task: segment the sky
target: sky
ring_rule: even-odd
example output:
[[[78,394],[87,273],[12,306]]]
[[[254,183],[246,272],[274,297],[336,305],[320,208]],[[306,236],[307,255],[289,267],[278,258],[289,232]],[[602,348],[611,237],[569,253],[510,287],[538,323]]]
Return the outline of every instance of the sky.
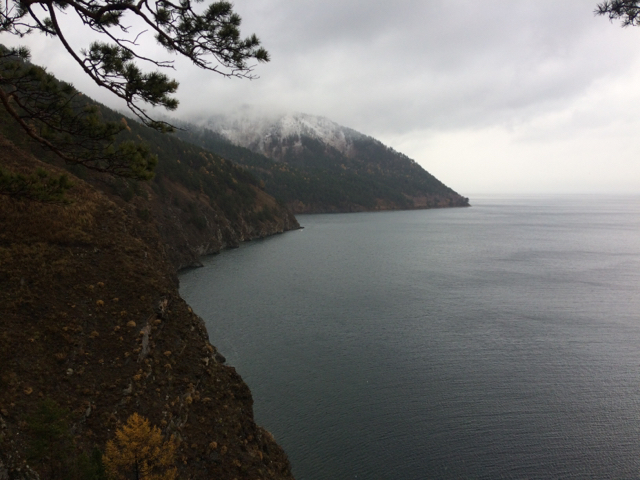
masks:
[[[322,116],[373,137],[412,158],[447,185],[463,195],[527,193],[640,193],[640,27],[621,28],[619,23],[593,15],[598,0],[401,0],[388,2],[366,0],[238,0],[233,3],[242,20],[242,35],[257,34],[273,60],[255,67],[256,80],[227,79],[169,55],[157,45],[149,32],[138,39],[144,53],[175,62],[176,70],[165,72],[179,80],[179,110],[170,114],[186,120],[235,111],[245,106],[264,112],[299,112]],[[32,60],[105,104],[119,109],[121,105],[89,80],[55,39],[36,34],[20,39],[1,34],[0,42],[8,45],[27,44],[32,48]],[[87,47],[91,36],[68,14],[63,21],[75,48]]]

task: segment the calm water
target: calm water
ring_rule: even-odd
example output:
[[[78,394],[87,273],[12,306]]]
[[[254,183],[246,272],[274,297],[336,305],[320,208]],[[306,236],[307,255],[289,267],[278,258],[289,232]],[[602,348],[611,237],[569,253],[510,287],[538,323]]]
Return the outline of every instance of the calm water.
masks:
[[[477,198],[469,209],[307,216],[298,218],[305,229],[253,243],[205,260],[205,267],[181,275],[181,294],[206,321],[211,340],[243,376],[254,394],[256,417],[288,452],[297,480],[361,479],[556,478],[640,478],[640,197]]]

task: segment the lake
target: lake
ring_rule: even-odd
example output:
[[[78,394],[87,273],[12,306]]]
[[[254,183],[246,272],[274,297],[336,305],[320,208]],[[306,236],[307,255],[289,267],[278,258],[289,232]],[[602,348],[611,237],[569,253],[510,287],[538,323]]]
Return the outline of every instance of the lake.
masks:
[[[258,241],[203,259],[205,267],[180,274],[182,296],[206,322],[210,338],[252,389],[256,421],[271,432],[288,453],[297,480],[356,479],[457,479],[640,478],[640,197],[591,196],[472,197],[473,208],[299,216],[304,229]]]

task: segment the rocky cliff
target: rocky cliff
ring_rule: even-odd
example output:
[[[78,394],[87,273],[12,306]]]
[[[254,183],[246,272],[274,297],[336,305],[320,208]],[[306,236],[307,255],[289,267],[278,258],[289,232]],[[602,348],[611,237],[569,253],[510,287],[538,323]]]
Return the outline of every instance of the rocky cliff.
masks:
[[[84,181],[73,176],[74,186],[68,194],[70,205],[50,205],[0,198],[0,479],[55,478],[49,467],[59,458],[33,457],[33,446],[41,432],[32,428],[32,419],[45,400],[54,401],[63,411],[75,454],[103,448],[115,431],[134,411],[149,418],[152,423],[179,440],[177,457],[180,479],[292,479],[287,457],[270,434],[254,423],[251,392],[233,368],[223,364],[223,358],[209,342],[204,325],[178,295],[176,268],[196,262],[198,254],[214,252],[247,239],[262,236],[297,226],[296,221],[255,185],[245,189],[249,206],[229,215],[202,189],[195,191],[166,175],[156,185],[118,184],[94,176]],[[15,172],[29,172],[39,167],[60,172],[60,168],[47,164],[0,136],[0,166]],[[214,165],[217,158],[204,159]]]
[[[143,193],[132,199],[129,203],[131,208],[140,216],[145,217],[149,211],[149,217],[156,225],[171,264],[178,270],[183,268],[201,265],[199,260],[201,256],[218,253],[223,249],[237,247],[242,242],[277,234],[300,227],[291,211],[277,202],[258,187],[250,186],[255,204],[235,215],[231,215],[201,192],[188,189],[178,182],[166,178],[161,180],[163,192],[159,195],[153,187],[158,183],[139,186]]]

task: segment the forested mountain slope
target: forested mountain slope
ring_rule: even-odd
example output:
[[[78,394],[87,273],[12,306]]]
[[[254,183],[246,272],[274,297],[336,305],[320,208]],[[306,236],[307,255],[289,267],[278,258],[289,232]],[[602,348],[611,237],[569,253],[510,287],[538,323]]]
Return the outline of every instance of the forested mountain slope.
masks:
[[[0,133],[11,139],[13,143],[44,161],[59,165],[92,184],[121,204],[125,204],[142,218],[155,223],[168,251],[169,258],[177,269],[198,264],[198,256],[219,252],[222,248],[238,246],[240,242],[298,228],[299,224],[289,209],[261,189],[260,182],[251,172],[203,148],[182,141],[171,134],[161,134],[101,105],[101,114],[105,120],[124,122],[128,127],[120,136],[121,140],[134,140],[146,143],[158,157],[154,178],[149,182],[121,179],[89,171],[82,167],[69,167],[61,164],[58,158],[33,141],[0,109]]]
[[[266,191],[285,203],[296,213],[335,212],[468,206],[468,201],[427,172],[413,160],[372,138],[324,118],[301,114],[261,118],[247,117],[213,117],[197,126],[185,124],[177,134],[180,138],[194,143],[246,167],[264,182]]]

